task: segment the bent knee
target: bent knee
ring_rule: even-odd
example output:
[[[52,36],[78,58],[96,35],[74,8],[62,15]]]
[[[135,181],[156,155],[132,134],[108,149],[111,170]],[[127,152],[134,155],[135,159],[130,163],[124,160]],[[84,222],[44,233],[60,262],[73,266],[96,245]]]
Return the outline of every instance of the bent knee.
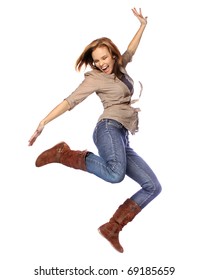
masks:
[[[148,181],[147,183],[142,186],[142,187],[145,191],[149,193],[155,197],[160,194],[160,193],[162,190],[162,188],[159,182],[158,181],[152,182],[153,181]]]
[[[113,173],[111,177],[111,178],[110,182],[114,184],[122,182],[124,180],[125,174],[123,174]]]
[[[154,185],[154,192],[155,196],[159,195],[161,193],[162,189],[162,187],[160,183],[158,181],[158,183]]]

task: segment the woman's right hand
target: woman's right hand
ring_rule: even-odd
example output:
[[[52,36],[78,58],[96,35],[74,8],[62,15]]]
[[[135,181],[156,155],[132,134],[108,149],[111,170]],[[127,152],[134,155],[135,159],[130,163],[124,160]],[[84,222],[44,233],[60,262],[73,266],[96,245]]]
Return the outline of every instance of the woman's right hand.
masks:
[[[35,142],[37,138],[42,132],[44,128],[44,124],[40,123],[36,130],[29,140],[28,142],[29,142],[28,146],[32,146],[34,142]]]

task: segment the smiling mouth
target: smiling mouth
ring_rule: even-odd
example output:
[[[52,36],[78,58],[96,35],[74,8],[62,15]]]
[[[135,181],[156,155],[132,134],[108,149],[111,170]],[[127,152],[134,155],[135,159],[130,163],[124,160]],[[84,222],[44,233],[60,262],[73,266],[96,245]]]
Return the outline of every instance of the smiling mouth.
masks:
[[[109,68],[109,66],[106,66],[102,68],[103,73],[104,72],[108,72],[107,71]]]

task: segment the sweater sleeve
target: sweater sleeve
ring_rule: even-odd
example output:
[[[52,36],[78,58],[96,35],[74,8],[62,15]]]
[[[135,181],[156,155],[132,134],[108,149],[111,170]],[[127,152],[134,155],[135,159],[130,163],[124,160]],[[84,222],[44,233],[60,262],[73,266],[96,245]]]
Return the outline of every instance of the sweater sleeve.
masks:
[[[65,100],[69,103],[70,107],[69,111],[70,110],[73,109],[73,108],[84,100],[90,95],[98,90],[96,79],[91,70],[90,72],[86,72],[84,76],[85,76],[84,80],[82,82],[68,97],[63,100]]]
[[[126,67],[128,63],[132,61],[132,57],[133,55],[127,50],[123,53],[122,58],[122,66],[125,68]]]

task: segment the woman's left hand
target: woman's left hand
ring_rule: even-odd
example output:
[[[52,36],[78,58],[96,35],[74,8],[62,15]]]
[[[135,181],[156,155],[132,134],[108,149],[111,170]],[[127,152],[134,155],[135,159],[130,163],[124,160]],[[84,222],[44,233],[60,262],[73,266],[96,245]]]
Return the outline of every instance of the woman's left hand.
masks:
[[[131,9],[133,10],[132,11],[134,14],[139,20],[141,24],[146,25],[147,23],[147,17],[144,17],[142,14],[141,8],[140,7],[139,12],[137,11],[135,7]]]

